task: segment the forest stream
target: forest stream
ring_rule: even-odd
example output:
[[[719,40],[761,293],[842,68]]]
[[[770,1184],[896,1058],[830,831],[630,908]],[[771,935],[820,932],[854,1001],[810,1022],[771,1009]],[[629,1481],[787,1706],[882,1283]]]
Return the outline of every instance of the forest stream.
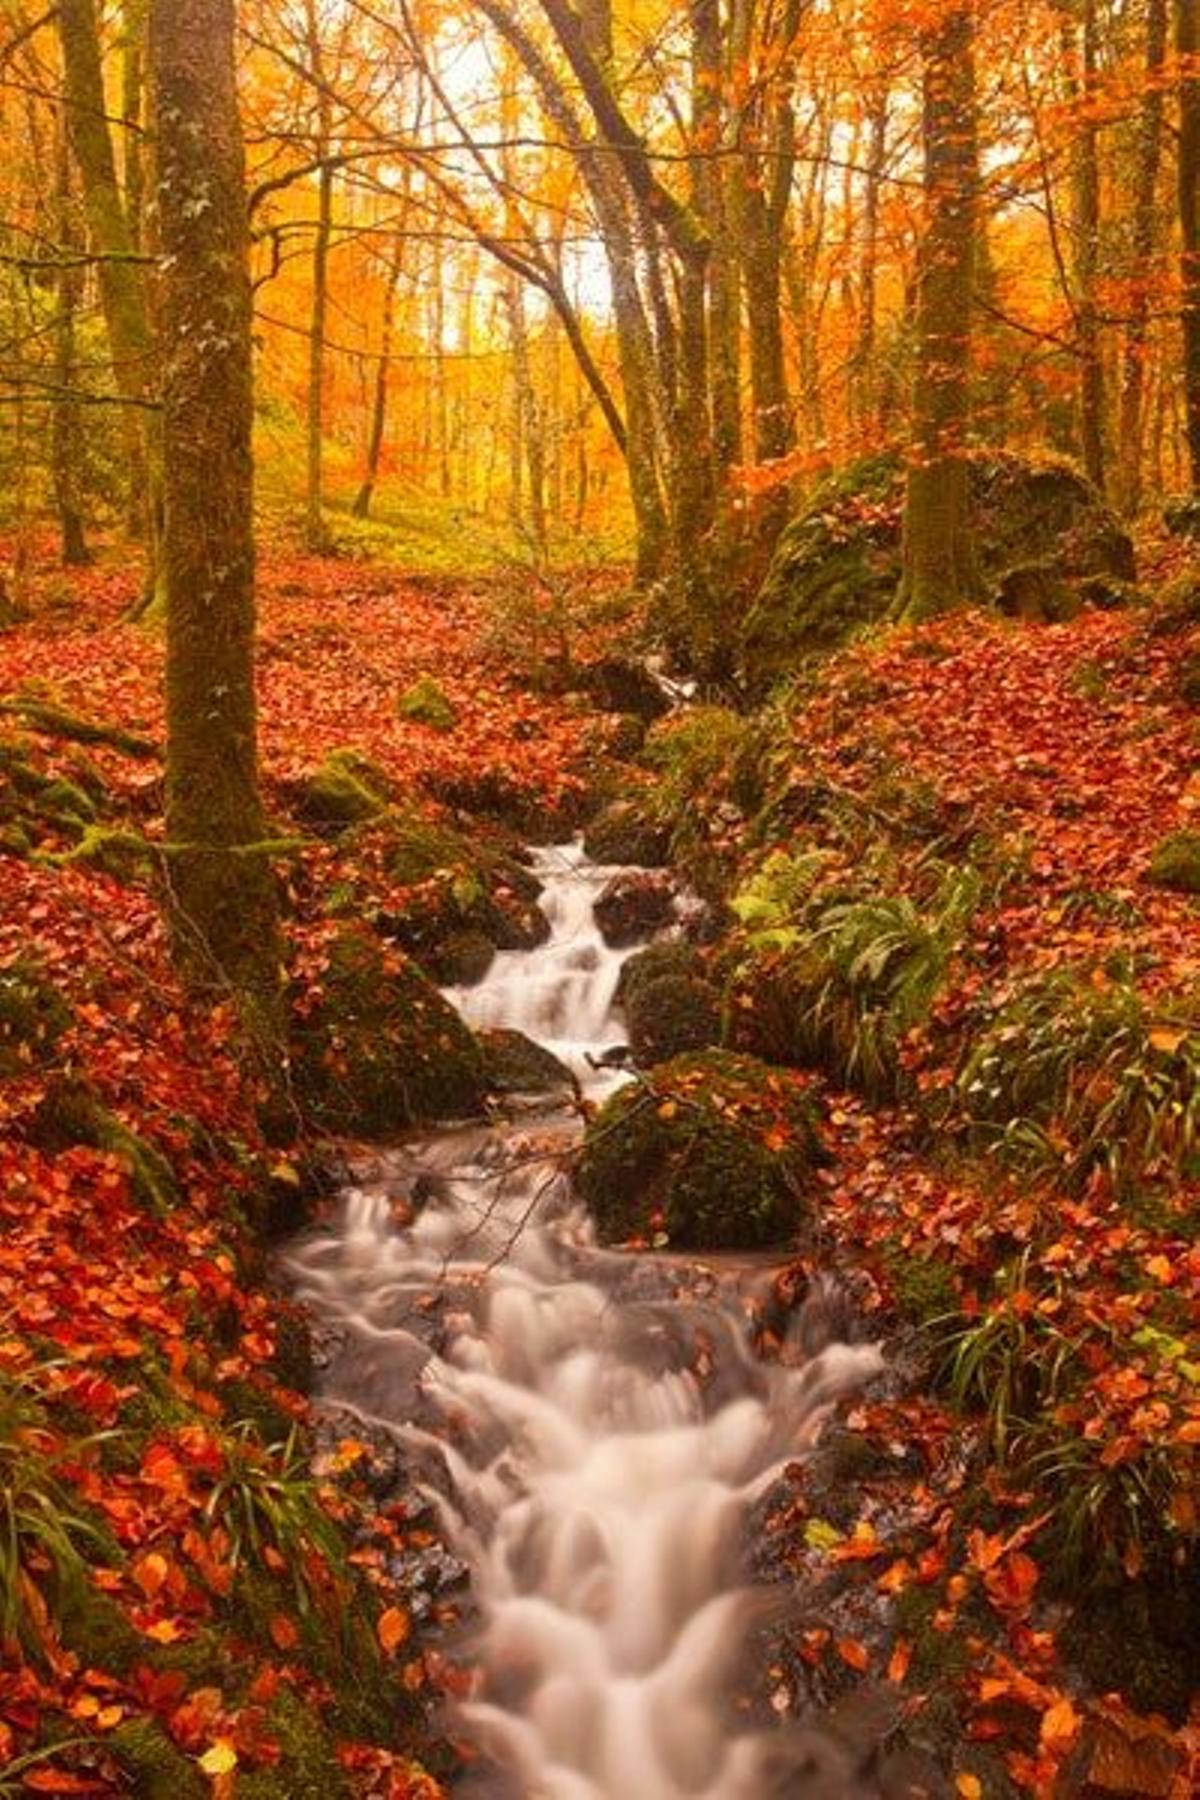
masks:
[[[779,1602],[746,1582],[745,1529],[756,1498],[814,1442],[832,1401],[866,1382],[882,1365],[877,1346],[832,1341],[838,1309],[816,1292],[798,1311],[777,1362],[755,1356],[748,1301],[771,1277],[767,1267],[602,1249],[571,1184],[569,1160],[580,1130],[577,1111],[563,1105],[425,1133],[357,1167],[330,1227],[294,1246],[288,1258],[295,1289],[336,1343],[322,1396],[394,1435],[472,1584],[479,1679],[456,1724],[487,1760],[458,1792],[565,1800],[762,1800],[770,1794],[848,1795],[859,1790],[831,1744],[802,1729],[749,1730],[733,1704],[749,1675],[752,1633]],[[588,862],[572,844],[536,853],[550,935],[539,949],[499,953],[482,983],[449,994],[472,1026],[518,1028],[562,1058],[590,1099],[631,1077],[600,1062],[624,1037],[616,993],[624,952],[605,945],[592,906],[612,870]]]

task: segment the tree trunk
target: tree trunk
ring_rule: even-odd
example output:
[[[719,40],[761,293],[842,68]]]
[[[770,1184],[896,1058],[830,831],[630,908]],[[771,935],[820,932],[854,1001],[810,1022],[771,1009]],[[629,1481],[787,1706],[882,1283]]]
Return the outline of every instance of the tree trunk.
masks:
[[[80,493],[80,474],[84,453],[84,437],[80,404],[74,388],[78,379],[75,323],[81,288],[81,273],[77,259],[80,246],[71,187],[71,164],[66,133],[59,135],[56,198],[58,244],[63,260],[57,274],[54,325],[56,395],[52,415],[51,448],[52,477],[60,528],[61,560],[65,567],[85,566],[92,560],[85,536],[84,513]]]
[[[1081,78],[1071,77],[1071,88],[1079,110],[1073,158],[1076,340],[1079,363],[1079,413],[1082,460],[1089,477],[1102,492],[1106,481],[1105,418],[1105,381],[1097,290],[1100,256],[1100,203],[1099,130],[1094,112],[1098,69],[1097,18],[1095,0],[1081,0],[1079,49],[1081,60]],[[1074,39],[1066,27],[1068,59],[1074,59]]]
[[[328,297],[328,267],[332,230],[333,170],[330,162],[332,134],[332,104],[324,76],[320,29],[315,0],[306,0],[305,25],[309,71],[314,86],[317,124],[313,159],[318,162],[317,217],[313,249],[306,425],[305,545],[310,551],[324,555],[332,547],[324,516],[323,467],[324,399]]]
[[[57,14],[64,69],[70,140],[80,174],[91,245],[98,258],[98,283],[117,389],[129,404],[125,425],[131,521],[146,536],[148,557],[146,596],[152,598],[156,587],[156,528],[159,512],[158,491],[160,484],[156,426],[146,403],[154,397],[155,352],[137,247],[118,180],[106,110],[95,0],[61,0]]]
[[[377,481],[385,432],[392,345],[394,329],[396,296],[403,265],[403,236],[397,234],[389,266],[384,297],[380,346],[373,385],[371,418],[364,478],[353,504],[353,516],[363,519],[368,518]]]
[[[1124,343],[1119,415],[1119,501],[1125,514],[1136,515],[1141,503],[1151,274],[1158,242],[1156,198],[1162,158],[1164,99],[1161,82],[1167,38],[1167,0],[1147,0],[1145,47],[1145,82],[1137,124],[1137,156],[1132,204],[1129,258],[1133,285]]]
[[[1181,319],[1186,437],[1193,494],[1200,496],[1200,0],[1175,0],[1176,47],[1181,63],[1179,97],[1178,202],[1181,231]]]
[[[979,583],[970,527],[968,446],[970,349],[978,179],[978,157],[973,56],[975,22],[970,4],[955,8],[923,41],[924,220],[917,311],[917,368],[914,397],[914,439],[908,475],[904,519],[904,563],[899,602],[902,616],[915,621],[976,599]]]
[[[158,217],[162,251],[163,443],[166,504],[163,550],[167,590],[167,809],[173,945],[182,969],[201,991],[231,992],[265,1052],[278,1041],[283,1019],[276,889],[263,842],[266,834],[257,778],[251,432],[252,420],[251,309],[243,151],[234,75],[234,0],[152,0],[151,39]]]

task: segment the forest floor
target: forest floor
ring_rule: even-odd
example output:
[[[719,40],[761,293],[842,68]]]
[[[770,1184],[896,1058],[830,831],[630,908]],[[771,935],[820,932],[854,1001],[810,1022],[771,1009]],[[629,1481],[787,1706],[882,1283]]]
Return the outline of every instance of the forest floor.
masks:
[[[1135,1205],[1098,1154],[1079,1162],[1075,1120],[1041,1118],[1034,1157],[1017,1171],[964,1134],[929,1130],[958,1077],[951,1046],[1005,981],[1082,968],[1093,994],[1121,996],[1137,964],[1151,1053],[1173,1060],[1193,1032],[1200,973],[1195,898],[1147,881],[1155,845],[1200,823],[1195,703],[1178,681],[1196,621],[1165,630],[1132,611],[1045,627],[972,618],[879,637],[839,655],[788,716],[758,722],[776,796],[765,827],[731,793],[727,758],[708,763],[685,797],[689,831],[734,888],[810,834],[802,790],[823,786],[880,823],[894,872],[920,897],[931,840],[952,863],[956,831],[1020,852],[980,903],[930,1016],[904,1036],[902,1097],[885,1103],[828,1081],[817,1261],[845,1269],[912,1380],[850,1410],[837,1442],[855,1440],[853,1481],[797,1473],[769,1517],[780,1560],[824,1599],[786,1654],[823,1698],[871,1681],[894,1691],[902,1720],[943,1752],[957,1794],[1190,1795],[1200,1790],[1200,1716],[1192,1703],[1200,1413],[1195,1143],[1187,1166],[1170,1116]],[[392,1571],[419,1536],[400,1508],[378,1511],[355,1443],[308,1470],[303,1329],[269,1286],[257,1224],[286,1225],[307,1175],[304,1146],[282,1153],[263,1144],[236,1063],[232,1017],[188,1002],[170,969],[152,853],[162,805],[161,641],[121,621],[134,577],[115,557],[67,577],[45,561],[28,621],[0,635],[0,1027],[0,1792],[273,1796],[379,1795],[430,1800],[442,1790],[417,1764],[425,1704],[470,1679],[416,1630]],[[469,830],[473,807],[563,832],[601,800],[655,788],[621,740],[621,721],[560,681],[566,660],[600,656],[608,638],[517,582],[408,579],[361,561],[266,557],[261,582],[261,726],[267,802],[278,809],[328,753],[353,749],[407,798]],[[341,885],[369,883],[379,910],[398,900],[352,836],[315,839],[284,871],[297,980],[320,983],[325,903]],[[1023,1465],[1006,1441],[1035,1410],[1055,1420],[1078,1465]],[[451,704],[441,727],[403,716],[396,701],[428,677]],[[622,637],[616,586],[594,577],[592,599]],[[955,1318],[959,1389],[939,1347]],[[79,719],[121,729],[80,743]],[[1063,1542],[1064,1493],[1078,1512],[1073,1540]],[[783,1659],[766,1684],[793,1680]]]

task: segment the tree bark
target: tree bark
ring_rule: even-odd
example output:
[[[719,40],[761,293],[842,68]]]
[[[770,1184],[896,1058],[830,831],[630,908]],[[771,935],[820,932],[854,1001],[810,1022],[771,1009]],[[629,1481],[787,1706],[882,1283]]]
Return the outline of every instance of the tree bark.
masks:
[[[378,477],[386,426],[388,392],[395,318],[396,295],[403,266],[403,238],[398,232],[388,268],[384,297],[380,344],[372,391],[372,405],[365,472],[352,509],[354,517],[368,519]]]
[[[182,970],[201,991],[232,994],[265,1051],[282,1028],[281,957],[275,885],[264,847],[266,832],[258,788],[254,667],[255,623],[251,437],[252,415],[251,308],[243,149],[234,78],[234,0],[152,0],[151,29],[157,204],[162,253],[163,441],[166,506],[163,550],[167,592],[167,815],[173,945]]]
[[[1175,0],[1176,49],[1180,60],[1177,190],[1181,235],[1181,322],[1186,439],[1192,492],[1200,497],[1200,0]]]
[[[1119,500],[1123,511],[1132,517],[1140,509],[1146,417],[1146,382],[1149,342],[1150,278],[1159,242],[1157,197],[1162,158],[1164,107],[1162,80],[1167,34],[1167,0],[1147,0],[1145,43],[1145,85],[1138,115],[1135,179],[1131,211],[1129,262],[1134,285],[1124,341],[1119,412]]]
[[[147,541],[148,562],[146,598],[155,592],[159,474],[155,424],[144,403],[154,395],[155,354],[142,269],[120,186],[106,110],[95,0],[61,0],[56,13],[63,59],[70,138],[80,176],[91,245],[98,258],[98,283],[117,389],[129,403],[124,427],[132,525]]]
[[[54,325],[56,395],[52,411],[51,442],[52,478],[59,521],[61,561],[65,567],[83,567],[92,561],[86,539],[80,477],[84,454],[84,438],[80,404],[75,390],[78,379],[75,324],[81,289],[81,273],[77,260],[79,242],[71,180],[71,164],[66,133],[59,134],[56,192],[57,236],[63,261],[57,272]]]
[[[306,424],[305,544],[309,550],[322,555],[330,550],[330,539],[324,516],[323,467],[324,401],[328,299],[328,267],[331,242],[334,171],[332,164],[332,102],[324,77],[320,29],[315,0],[306,0],[305,27],[309,72],[314,86],[317,124],[313,158],[318,164],[317,217],[313,247]]]
[[[1076,339],[1079,363],[1079,413],[1082,460],[1089,478],[1103,492],[1107,477],[1105,435],[1106,413],[1105,379],[1097,288],[1100,266],[1100,211],[1099,130],[1094,111],[1098,69],[1098,27],[1095,0],[1081,0],[1078,41],[1080,76],[1071,75],[1071,88],[1080,110],[1073,156]],[[1073,58],[1075,46],[1069,26],[1066,30],[1068,57]]]
[[[914,439],[905,494],[903,571],[899,601],[902,617],[916,621],[976,599],[979,584],[969,519],[969,376],[978,179],[973,7],[969,4],[956,7],[923,40],[924,222],[917,308],[917,368],[914,396]]]

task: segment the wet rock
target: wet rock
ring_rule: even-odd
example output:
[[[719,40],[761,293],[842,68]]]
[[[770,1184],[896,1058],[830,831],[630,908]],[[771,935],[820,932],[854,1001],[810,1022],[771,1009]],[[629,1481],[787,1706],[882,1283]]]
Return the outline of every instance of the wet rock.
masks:
[[[595,905],[595,919],[605,941],[612,948],[624,947],[650,936],[657,930],[670,923],[674,916],[675,882],[669,873],[628,871],[614,876],[603,889]]]
[[[520,1031],[512,1029],[497,1029],[479,1032],[479,1040],[483,1049],[488,1087],[500,1093],[537,1094],[571,1089],[574,1085],[571,1071],[553,1054]]]
[[[600,709],[620,714],[633,715],[645,721],[657,719],[670,710],[670,701],[654,674],[641,662],[628,658],[610,656],[593,663],[583,672],[581,685]]]
[[[285,791],[292,810],[302,822],[318,830],[335,831],[342,830],[380,815],[387,806],[387,778],[367,759],[350,749],[332,751],[321,765],[299,780],[288,785]]]

